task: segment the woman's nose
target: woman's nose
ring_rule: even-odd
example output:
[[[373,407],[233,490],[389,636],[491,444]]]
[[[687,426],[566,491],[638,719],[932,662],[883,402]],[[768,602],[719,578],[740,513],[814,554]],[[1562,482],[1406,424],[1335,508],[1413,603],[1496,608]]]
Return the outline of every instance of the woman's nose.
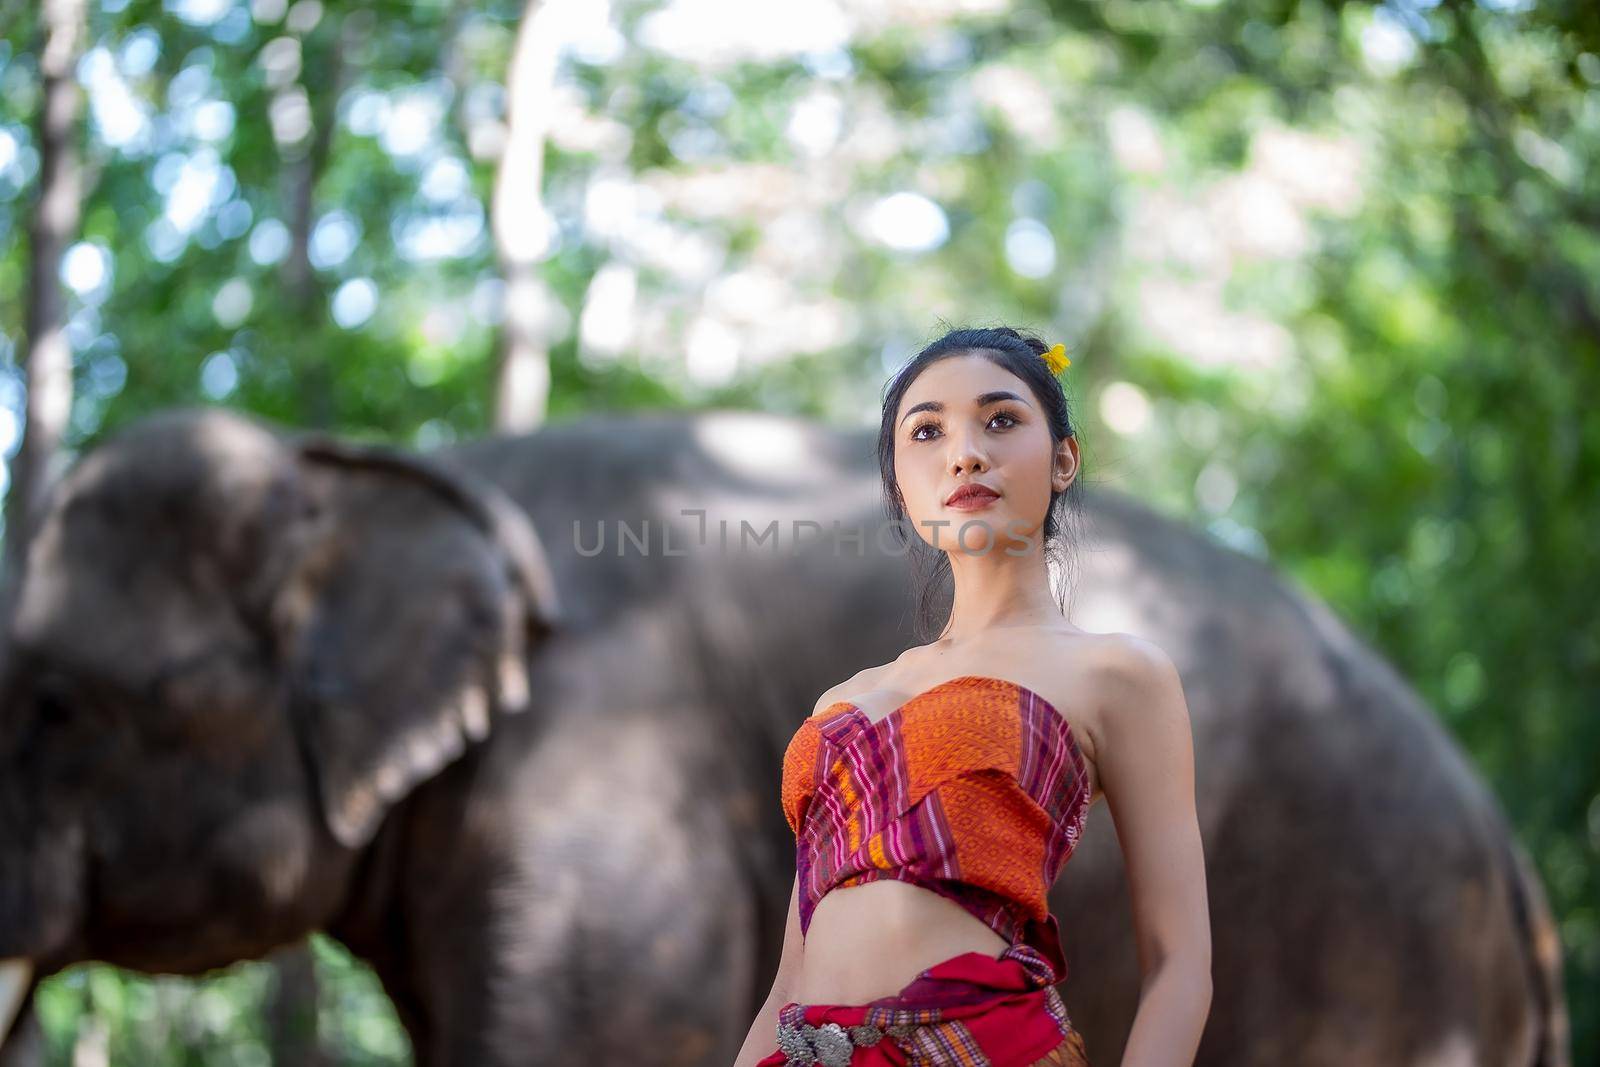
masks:
[[[978,469],[986,469],[987,465],[986,457],[981,448],[971,436],[958,439],[952,439],[951,474],[958,475],[967,471]]]

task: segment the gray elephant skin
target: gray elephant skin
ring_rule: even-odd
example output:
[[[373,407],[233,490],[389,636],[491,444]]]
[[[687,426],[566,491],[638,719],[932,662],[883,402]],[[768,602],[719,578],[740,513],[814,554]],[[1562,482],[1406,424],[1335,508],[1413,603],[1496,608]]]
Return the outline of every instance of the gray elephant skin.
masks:
[[[174,410],[127,426],[81,457],[57,485],[31,547],[0,664],[0,958],[28,961],[34,982],[80,960],[99,960],[146,972],[198,974],[326,930],[375,968],[408,1030],[419,1065],[729,1065],[776,970],[795,849],[777,799],[782,749],[825,688],[914,644],[907,561],[885,546],[873,433],[745,412],[603,414],[423,455],[294,432],[219,409]],[[1091,488],[1070,617],[1089,630],[1138,632],[1172,654],[1189,698],[1213,927],[1214,997],[1198,1065],[1565,1065],[1568,1055],[1557,938],[1542,888],[1495,801],[1454,742],[1397,674],[1292,582],[1119,494]],[[1138,1002],[1139,975],[1115,826],[1101,803],[1051,896],[1072,967],[1062,993],[1096,1063],[1115,1063]],[[28,1056],[27,1010],[10,1035],[13,1063]]]

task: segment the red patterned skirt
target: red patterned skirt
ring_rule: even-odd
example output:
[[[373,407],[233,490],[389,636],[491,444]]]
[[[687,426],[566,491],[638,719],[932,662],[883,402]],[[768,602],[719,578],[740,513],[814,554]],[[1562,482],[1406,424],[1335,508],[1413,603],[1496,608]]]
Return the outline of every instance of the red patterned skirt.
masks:
[[[974,951],[948,958],[923,971],[897,993],[861,1004],[841,1005],[786,1003],[779,1011],[778,1048],[755,1067],[862,1067],[869,1064],[914,1067],[1089,1067],[1082,1038],[1074,1028],[1056,988],[1050,964],[1034,948],[1019,942],[997,957]]]

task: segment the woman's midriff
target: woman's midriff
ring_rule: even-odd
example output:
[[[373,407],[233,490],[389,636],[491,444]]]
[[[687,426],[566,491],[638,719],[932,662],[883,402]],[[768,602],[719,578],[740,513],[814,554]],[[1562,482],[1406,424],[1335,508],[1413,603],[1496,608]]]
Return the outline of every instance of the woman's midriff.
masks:
[[[926,888],[888,878],[831,890],[817,903],[807,930],[801,963],[788,990],[788,1000],[806,1004],[859,1004],[897,993],[922,971],[952,956],[973,951],[998,956],[1009,947],[1004,938],[957,903]]]

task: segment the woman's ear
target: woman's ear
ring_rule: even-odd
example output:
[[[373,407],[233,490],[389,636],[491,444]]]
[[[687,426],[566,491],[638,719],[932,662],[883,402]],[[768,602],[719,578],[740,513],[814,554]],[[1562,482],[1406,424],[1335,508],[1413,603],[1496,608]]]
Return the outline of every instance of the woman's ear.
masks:
[[[1069,435],[1057,443],[1053,459],[1052,486],[1056,492],[1064,491],[1074,480],[1078,469],[1079,459],[1078,447],[1075,435]]]

